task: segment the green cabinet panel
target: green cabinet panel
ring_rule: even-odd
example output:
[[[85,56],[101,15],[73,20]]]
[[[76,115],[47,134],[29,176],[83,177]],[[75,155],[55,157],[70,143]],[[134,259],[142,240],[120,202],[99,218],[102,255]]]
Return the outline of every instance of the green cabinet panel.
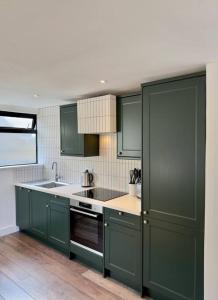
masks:
[[[105,258],[105,268],[110,271],[110,275],[116,279],[139,291],[141,287],[141,231],[133,229],[127,226],[121,225],[115,222],[111,221],[111,219],[105,219],[105,248],[104,252]]]
[[[201,76],[191,78],[172,81],[143,87],[143,197],[144,200],[143,205],[144,210],[148,211],[151,217],[189,226],[194,226],[203,229],[204,225],[204,193],[205,169],[205,76]]]
[[[32,233],[40,238],[45,239],[47,239],[47,221],[48,207],[50,194],[45,193],[32,190],[31,192],[30,199],[30,228]]]
[[[82,134],[78,134],[77,115],[77,104],[69,104],[71,105],[61,106],[60,109],[60,125],[61,147],[61,155],[72,156],[99,156],[99,136],[94,134],[90,134],[86,135]]]
[[[16,224],[20,229],[21,230],[25,230],[29,229],[30,225],[30,200],[29,198],[30,190],[26,189],[22,187],[16,187]]]
[[[205,183],[205,142],[206,112],[206,86],[204,74],[194,74],[194,75],[170,79],[143,85],[143,154],[142,169],[143,173],[142,190],[143,226],[143,285],[154,299],[163,300],[203,300],[203,279],[204,219]]]
[[[143,281],[143,285],[151,290],[151,296],[153,291],[157,292],[164,297],[154,298],[159,300],[163,299],[174,300],[196,300],[203,299],[203,270],[202,266],[203,262],[203,233],[196,232],[192,229],[163,221],[153,220],[149,220],[149,223],[144,225],[143,236],[143,243],[144,253],[143,268],[144,272]]]
[[[69,250],[70,232],[70,202],[68,198],[62,197],[20,187],[16,187],[16,222],[20,229],[24,230],[33,236],[40,239],[44,241],[48,244],[59,250],[68,254]]]
[[[117,126],[118,130],[117,137],[117,158],[122,158],[141,159],[141,144],[142,136],[141,138],[142,130],[142,107],[141,94],[130,94],[132,95],[121,96],[117,98]]]
[[[69,247],[69,241],[70,237],[69,236],[70,232],[69,225],[69,203],[68,204],[64,203],[64,198],[60,199],[55,196],[51,195],[48,212],[48,240],[53,244],[57,246],[66,249],[70,248]],[[70,201],[66,198],[67,202],[69,202]]]
[[[105,216],[105,219],[110,222],[111,221],[120,225],[122,225],[126,227],[131,227],[129,228],[140,230],[141,226],[141,219],[139,216],[131,214],[125,212],[119,211],[113,209],[109,209],[105,208],[104,212]]]

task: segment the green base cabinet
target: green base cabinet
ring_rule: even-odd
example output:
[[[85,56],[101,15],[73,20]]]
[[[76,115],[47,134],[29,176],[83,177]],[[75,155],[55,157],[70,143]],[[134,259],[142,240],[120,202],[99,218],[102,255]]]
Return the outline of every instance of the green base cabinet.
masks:
[[[141,159],[141,135],[142,129],[141,131],[142,109],[141,94],[139,93],[137,94],[133,94],[122,96],[117,97],[117,131],[118,129],[117,136],[117,157],[127,159]]]
[[[69,249],[69,242],[70,236],[69,238],[70,230],[70,219],[69,200],[65,198],[55,196],[51,195],[48,212],[48,238],[49,242],[55,246],[65,249]]]
[[[105,238],[105,248],[104,252],[105,258],[105,268],[108,272],[110,276],[139,291],[141,290],[141,231],[136,228],[132,222],[132,218],[140,219],[140,217],[134,216],[129,214],[123,213],[113,210],[105,209],[105,230],[104,234]],[[128,216],[130,221],[128,223]],[[135,224],[138,224],[137,220]],[[127,226],[124,224],[127,223]]]
[[[60,124],[61,146],[61,155],[66,156],[77,156],[86,157],[95,156],[99,156],[99,135],[95,134],[78,134],[77,115],[77,104],[72,104],[68,105],[60,106]]]
[[[22,187],[15,187],[16,195],[16,225],[22,230],[28,230],[30,227],[30,199],[29,201],[30,190],[26,189]]]
[[[70,203],[69,199],[46,193],[19,187],[16,187],[16,223],[19,228],[32,236],[37,238],[58,250],[63,252],[69,254],[70,228]]]
[[[49,201],[49,194],[32,190],[30,193],[30,231],[35,235],[42,239],[47,239],[47,213]]]
[[[142,285],[150,289],[150,296],[152,296],[152,291],[159,293],[159,298],[153,298],[156,299],[181,300],[202,299],[203,291],[203,278],[202,273],[203,251],[203,234],[200,232],[196,232],[192,229],[178,225],[157,220],[149,220],[147,224],[144,224],[143,237],[143,244],[144,254],[143,267],[144,273]]]

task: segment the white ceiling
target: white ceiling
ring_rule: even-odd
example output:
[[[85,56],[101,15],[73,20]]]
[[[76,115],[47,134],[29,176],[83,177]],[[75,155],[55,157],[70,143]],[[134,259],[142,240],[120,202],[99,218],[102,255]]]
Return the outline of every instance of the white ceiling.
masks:
[[[74,97],[99,94],[108,92],[119,93],[140,88],[140,83],[151,80],[205,69],[205,64],[212,61],[218,60],[218,1],[204,0],[82,0],[0,0],[0,105],[11,105],[31,107],[40,107],[67,102]],[[102,86],[99,82],[100,79],[107,79],[107,84]],[[38,99],[33,98],[34,93],[41,94]]]

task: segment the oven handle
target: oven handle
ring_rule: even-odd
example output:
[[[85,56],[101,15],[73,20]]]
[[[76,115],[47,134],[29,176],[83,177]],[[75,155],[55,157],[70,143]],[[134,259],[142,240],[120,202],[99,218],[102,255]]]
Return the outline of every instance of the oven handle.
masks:
[[[89,213],[87,212],[82,211],[72,208],[70,208],[70,211],[76,212],[82,214],[95,218],[99,217],[97,216],[99,215]]]

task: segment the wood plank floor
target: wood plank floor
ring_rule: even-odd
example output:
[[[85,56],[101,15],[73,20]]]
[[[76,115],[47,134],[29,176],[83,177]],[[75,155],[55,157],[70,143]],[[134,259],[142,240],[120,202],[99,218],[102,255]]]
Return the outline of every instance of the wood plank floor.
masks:
[[[52,299],[65,300],[90,300],[94,299],[105,300],[137,300],[141,299],[137,293],[109,278],[104,279],[101,274],[75,261],[70,261],[67,257],[56,251],[44,245],[22,233],[17,233],[0,238],[0,300],[27,300],[31,299],[42,300]]]

